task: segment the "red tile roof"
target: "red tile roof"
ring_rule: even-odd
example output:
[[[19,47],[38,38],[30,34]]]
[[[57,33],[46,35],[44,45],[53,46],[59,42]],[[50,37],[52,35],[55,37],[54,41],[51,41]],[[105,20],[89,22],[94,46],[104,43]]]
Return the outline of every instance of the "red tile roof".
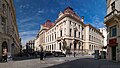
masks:
[[[51,22],[51,20],[47,20],[42,26],[50,28],[50,27],[54,26],[54,23]]]

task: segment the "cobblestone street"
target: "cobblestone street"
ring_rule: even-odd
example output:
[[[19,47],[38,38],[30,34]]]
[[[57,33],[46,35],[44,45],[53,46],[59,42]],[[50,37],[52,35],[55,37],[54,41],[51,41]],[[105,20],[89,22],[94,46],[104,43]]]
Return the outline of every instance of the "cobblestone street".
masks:
[[[75,57],[71,56],[72,57],[66,56],[68,57],[57,57],[47,58],[42,61],[40,61],[40,59],[23,60],[21,61],[10,61],[6,63],[0,63],[0,68],[47,68],[45,67],[50,68],[120,68],[120,64],[119,63],[115,63],[114,61],[114,63],[110,61],[102,60],[97,60],[93,59],[93,56],[81,56],[77,57],[79,56]]]

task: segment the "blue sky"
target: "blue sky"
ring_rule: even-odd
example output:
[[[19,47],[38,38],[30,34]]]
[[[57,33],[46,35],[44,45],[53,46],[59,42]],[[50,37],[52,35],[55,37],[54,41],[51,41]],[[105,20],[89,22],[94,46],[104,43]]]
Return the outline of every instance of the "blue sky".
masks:
[[[38,32],[40,28],[40,24],[42,24],[48,19],[49,19],[53,22],[57,19],[59,12],[64,10],[65,8],[69,6],[73,8],[76,13],[81,17],[82,16],[84,16],[85,20],[84,20],[86,24],[89,23],[93,25],[94,27],[99,28],[104,27],[103,20],[104,22],[104,17],[106,14],[106,3],[105,1],[107,0],[14,0],[14,1],[16,12],[17,21],[19,33],[21,38],[22,38],[22,42],[24,46],[25,42],[36,37],[36,35]]]

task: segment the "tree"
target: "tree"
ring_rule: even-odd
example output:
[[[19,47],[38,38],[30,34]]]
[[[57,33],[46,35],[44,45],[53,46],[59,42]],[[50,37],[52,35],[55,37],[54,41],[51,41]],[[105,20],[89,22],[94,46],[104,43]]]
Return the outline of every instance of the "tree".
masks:
[[[67,44],[65,40],[64,38],[63,43],[62,49],[65,50],[67,49]]]
[[[66,46],[66,54],[70,54],[70,46]]]

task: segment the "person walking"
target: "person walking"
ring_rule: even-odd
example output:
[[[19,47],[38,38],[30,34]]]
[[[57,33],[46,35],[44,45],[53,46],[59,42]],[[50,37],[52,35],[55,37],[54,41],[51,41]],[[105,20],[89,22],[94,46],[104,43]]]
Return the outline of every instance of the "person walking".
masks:
[[[76,52],[74,52],[74,57],[76,57]]]
[[[46,58],[46,51],[44,51],[44,58]]]
[[[7,61],[7,49],[5,49],[7,48],[3,49],[2,61],[8,62]]]
[[[40,60],[43,60],[43,57],[44,55],[42,50],[40,53]]]
[[[43,48],[40,44],[39,47],[40,45],[40,60],[43,60],[44,55]]]

